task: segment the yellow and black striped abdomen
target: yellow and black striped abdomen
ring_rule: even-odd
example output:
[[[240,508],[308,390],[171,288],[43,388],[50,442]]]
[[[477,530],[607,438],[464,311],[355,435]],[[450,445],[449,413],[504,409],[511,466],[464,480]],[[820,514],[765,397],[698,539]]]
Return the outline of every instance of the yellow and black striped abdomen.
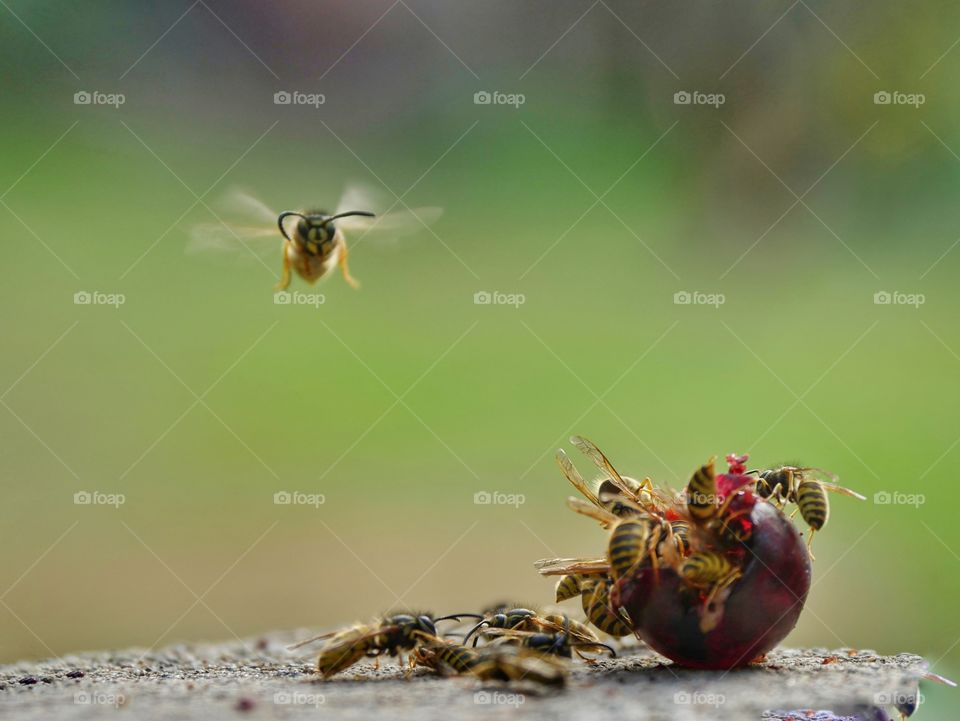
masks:
[[[561,577],[556,586],[556,602],[559,603],[577,596],[581,594],[581,577],[574,574]]]
[[[821,483],[815,480],[803,480],[798,484],[796,502],[803,520],[814,530],[819,530],[826,524],[829,514],[829,504],[826,493]]]
[[[734,571],[734,567],[726,557],[710,551],[702,551],[693,554],[685,559],[680,565],[678,573],[688,584],[698,587],[705,587],[710,586],[727,577]]]
[[[681,556],[685,556],[689,550],[690,546],[690,525],[687,521],[678,520],[670,522],[671,533],[677,548]]]
[[[448,645],[434,650],[437,659],[458,673],[465,673],[470,671],[479,661],[479,655],[474,651],[465,647],[454,645]]]
[[[608,558],[611,568],[611,573],[614,578],[621,578],[636,568],[644,559],[650,540],[651,531],[649,521],[637,519],[622,521],[615,526],[611,534],[608,544]]]
[[[623,621],[613,613],[610,607],[607,579],[598,579],[584,584],[582,596],[582,604],[585,615],[595,627],[607,634],[616,637],[628,636],[632,632]]]
[[[714,515],[716,508],[717,493],[713,458],[708,463],[699,468],[693,475],[687,485],[687,508],[692,519],[698,523],[704,523]]]

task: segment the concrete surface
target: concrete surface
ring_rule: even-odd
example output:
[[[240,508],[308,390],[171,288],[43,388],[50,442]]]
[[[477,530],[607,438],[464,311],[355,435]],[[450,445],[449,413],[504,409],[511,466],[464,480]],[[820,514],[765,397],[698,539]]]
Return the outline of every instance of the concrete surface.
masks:
[[[243,643],[179,645],[155,651],[131,650],[74,655],[42,662],[26,662],[0,667],[0,719],[70,721],[114,716],[149,720],[274,719],[310,718],[371,720],[378,718],[442,721],[497,718],[604,719],[790,719],[789,709],[848,709],[914,693],[926,666],[922,658],[907,653],[885,658],[868,651],[778,650],[756,667],[726,673],[684,670],[641,648],[626,649],[620,658],[601,661],[593,666],[577,663],[565,690],[551,691],[524,684],[514,686],[485,684],[467,678],[439,678],[423,670],[406,680],[393,659],[386,659],[378,672],[365,662],[329,681],[318,681],[312,672],[313,654],[306,649],[290,652],[284,647],[311,634],[308,630],[272,634]],[[796,719],[819,720],[835,717],[809,711]],[[897,718],[892,703],[887,710]]]

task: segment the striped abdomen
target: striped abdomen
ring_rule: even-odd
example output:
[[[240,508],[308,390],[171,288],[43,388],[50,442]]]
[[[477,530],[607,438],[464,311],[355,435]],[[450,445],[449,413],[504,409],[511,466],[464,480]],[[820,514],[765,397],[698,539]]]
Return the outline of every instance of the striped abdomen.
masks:
[[[708,463],[699,468],[693,475],[687,485],[687,509],[692,519],[698,523],[704,523],[714,515],[716,508],[717,493],[713,458]]]
[[[452,669],[458,673],[465,673],[470,671],[479,661],[479,655],[477,652],[462,646],[452,645],[446,645],[441,647],[432,649],[436,657],[436,659]]]
[[[621,521],[612,531],[608,544],[608,558],[611,568],[611,573],[614,578],[620,578],[626,575],[636,568],[645,559],[651,539],[651,526],[649,522],[641,519]]]
[[[615,637],[628,636],[631,632],[624,622],[610,610],[608,590],[608,581],[603,578],[585,583],[582,595],[582,602],[584,613],[592,624],[603,632]]]
[[[734,567],[725,556],[709,551],[703,551],[692,554],[681,563],[678,571],[680,576],[690,585],[698,587],[708,587],[729,577],[734,571]]]
[[[826,524],[829,514],[829,505],[825,490],[821,483],[815,480],[803,480],[798,484],[796,494],[796,502],[803,520],[814,530],[819,530]]]
[[[579,595],[582,591],[581,582],[581,577],[572,573],[571,575],[562,576],[558,582],[556,588],[556,602],[559,603]]]

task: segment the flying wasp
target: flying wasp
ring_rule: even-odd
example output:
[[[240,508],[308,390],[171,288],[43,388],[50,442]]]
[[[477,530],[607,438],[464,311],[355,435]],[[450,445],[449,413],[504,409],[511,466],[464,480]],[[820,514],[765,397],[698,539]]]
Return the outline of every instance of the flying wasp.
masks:
[[[337,266],[350,287],[358,288],[360,283],[349,273],[348,252],[345,231],[365,234],[371,231],[385,231],[394,237],[429,224],[442,213],[438,208],[409,209],[377,216],[369,210],[375,203],[372,192],[358,186],[350,186],[344,193],[335,211],[315,210],[289,210],[278,213],[273,211],[258,199],[240,192],[233,192],[228,197],[231,212],[245,215],[258,225],[234,226],[222,221],[217,224],[205,224],[195,227],[188,250],[246,250],[263,263],[261,256],[247,241],[258,238],[275,237],[278,229],[283,241],[281,276],[276,288],[283,291],[290,285],[293,271],[311,286]]]
[[[865,496],[838,485],[836,475],[819,468],[783,465],[775,468],[750,472],[757,476],[756,491],[761,497],[774,499],[782,505],[787,502],[796,504],[801,517],[810,528],[808,547],[812,544],[813,534],[824,527],[829,517],[829,503],[826,491],[842,494],[865,501]]]

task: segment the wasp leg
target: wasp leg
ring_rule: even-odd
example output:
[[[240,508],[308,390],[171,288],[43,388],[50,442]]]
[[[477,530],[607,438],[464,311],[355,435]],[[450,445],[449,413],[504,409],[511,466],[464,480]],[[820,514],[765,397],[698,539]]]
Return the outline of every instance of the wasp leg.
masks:
[[[352,288],[357,289],[360,287],[360,283],[350,274],[348,267],[348,249],[345,241],[342,241],[342,250],[338,262],[339,267],[345,280]]]
[[[279,291],[285,290],[289,285],[291,281],[291,269],[290,260],[286,250],[286,246],[284,246],[283,255],[283,265],[281,278],[275,288]]]
[[[812,542],[815,531],[812,527],[809,531],[809,535],[807,545],[807,549],[810,556],[811,562],[816,560],[814,555],[812,552]]]

